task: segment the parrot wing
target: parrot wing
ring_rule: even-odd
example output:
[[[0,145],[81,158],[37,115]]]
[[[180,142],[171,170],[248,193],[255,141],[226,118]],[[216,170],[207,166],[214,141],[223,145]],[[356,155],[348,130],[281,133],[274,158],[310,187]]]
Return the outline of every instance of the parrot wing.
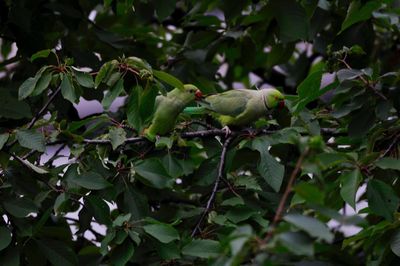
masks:
[[[209,109],[217,113],[222,115],[233,116],[237,116],[244,112],[249,101],[252,96],[248,93],[247,93],[242,90],[232,90],[219,94],[210,96],[205,99],[208,105]]]

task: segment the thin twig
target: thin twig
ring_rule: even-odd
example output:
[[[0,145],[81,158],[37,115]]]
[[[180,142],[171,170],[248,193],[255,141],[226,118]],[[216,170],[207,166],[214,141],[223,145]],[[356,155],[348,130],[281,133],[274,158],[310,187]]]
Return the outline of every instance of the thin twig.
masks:
[[[5,66],[16,62],[20,60],[22,58],[18,56],[14,56],[16,57],[13,57],[9,59],[5,60],[1,62],[0,63],[0,68],[4,67]]]
[[[272,237],[277,226],[282,217],[282,215],[285,209],[286,202],[291,191],[295,180],[301,168],[304,159],[308,153],[308,147],[300,156],[297,161],[294,169],[291,174],[287,185],[280,201],[276,212],[270,227],[270,229],[263,241],[265,245],[271,238]]]
[[[397,144],[398,140],[400,136],[400,134],[397,134],[394,138],[390,145],[389,146],[381,156],[379,156],[379,159],[385,157],[392,149],[395,144]]]
[[[383,94],[376,90],[376,88],[370,84],[371,83],[362,76],[357,77],[364,83],[364,85],[371,89],[374,93],[381,97],[382,99],[387,100],[387,97],[383,95]],[[344,59],[337,59],[341,62],[349,69],[352,70],[352,67],[345,61],[345,57]]]
[[[31,129],[37,121],[44,113],[47,109],[48,107],[52,102],[61,90],[61,86],[59,86],[57,90],[50,96],[48,100],[40,110],[32,119],[29,124],[28,123],[27,129]]]
[[[211,194],[208,200],[204,210],[200,218],[192,232],[191,236],[194,237],[201,228],[200,228],[203,221],[210,210],[216,195],[218,188],[220,182],[223,177],[224,173],[223,174],[224,168],[226,155],[228,147],[233,138],[233,136],[229,136],[225,141],[222,148],[218,170],[218,174],[215,181]]]
[[[88,144],[111,144],[111,140],[107,139],[85,139],[84,138],[83,143]],[[139,142],[146,141],[146,138],[140,137],[133,137],[131,138],[127,138],[124,142],[123,144],[135,143]]]

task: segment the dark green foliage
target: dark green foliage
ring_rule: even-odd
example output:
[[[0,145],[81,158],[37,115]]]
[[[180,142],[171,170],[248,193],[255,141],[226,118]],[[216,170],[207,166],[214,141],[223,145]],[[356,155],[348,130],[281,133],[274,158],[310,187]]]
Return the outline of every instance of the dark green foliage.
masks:
[[[48,0],[4,0],[0,5],[0,265],[372,265],[399,265],[400,248],[399,217],[400,81],[399,76],[400,0],[351,1],[301,0],[206,1],[184,0],[90,0],[86,1]],[[285,110],[274,110],[248,128],[234,128],[228,139],[215,122],[203,114],[181,114],[173,132],[152,142],[141,136],[152,119],[157,96],[187,83],[195,84],[205,94],[219,93],[240,85],[250,88],[267,84],[276,87],[286,95]],[[83,100],[96,100],[105,110],[91,110],[91,115],[80,118],[75,105]],[[345,226],[358,226],[349,235]],[[121,108],[114,108],[115,101],[121,103]]]

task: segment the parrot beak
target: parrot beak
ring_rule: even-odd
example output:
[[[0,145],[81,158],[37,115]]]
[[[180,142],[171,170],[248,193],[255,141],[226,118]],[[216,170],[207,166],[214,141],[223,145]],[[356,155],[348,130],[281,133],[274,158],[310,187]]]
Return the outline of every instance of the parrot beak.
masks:
[[[195,95],[195,99],[197,100],[201,100],[203,97],[203,95],[201,91],[200,90],[196,90]]]
[[[281,100],[278,104],[278,110],[282,110],[285,106],[285,104],[284,100]]]

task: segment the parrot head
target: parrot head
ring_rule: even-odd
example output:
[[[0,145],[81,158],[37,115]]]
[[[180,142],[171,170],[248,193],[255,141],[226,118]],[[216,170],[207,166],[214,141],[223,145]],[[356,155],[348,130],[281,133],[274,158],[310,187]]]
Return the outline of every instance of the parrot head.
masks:
[[[276,108],[276,107],[280,110],[284,108],[285,106],[284,99],[284,95],[279,91],[275,89],[265,89],[265,101],[268,108]]]
[[[184,87],[185,91],[191,95],[196,99],[194,100],[198,100],[202,99],[203,95],[201,91],[194,85],[190,84],[185,84]]]

